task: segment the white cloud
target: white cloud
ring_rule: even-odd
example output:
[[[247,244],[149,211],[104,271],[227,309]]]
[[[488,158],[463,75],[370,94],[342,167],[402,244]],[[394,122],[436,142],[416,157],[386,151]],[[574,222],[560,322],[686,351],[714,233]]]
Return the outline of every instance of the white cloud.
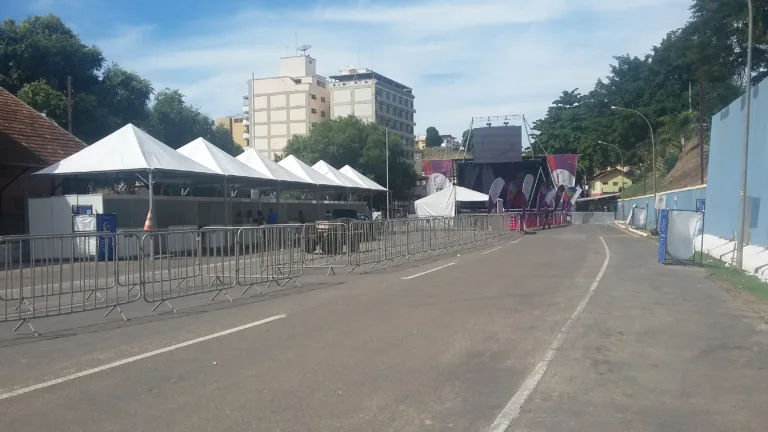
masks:
[[[599,77],[606,75],[613,56],[628,53],[642,56],[668,32],[686,23],[688,1],[680,0],[524,0],[452,0],[447,3],[428,0],[390,6],[384,0],[298,10],[238,8],[235,14],[187,24],[185,28],[173,32],[184,36],[166,37],[152,24],[119,28],[112,39],[95,42],[103,48],[108,59],[116,61],[152,80],[156,88],[166,85],[181,88],[191,102],[215,117],[239,112],[246,81],[254,72],[257,77],[278,75],[278,58],[294,52],[294,32],[298,30],[300,43],[312,43],[311,53],[318,61],[319,73],[330,75],[347,66],[368,66],[415,89],[418,133],[433,124],[444,133],[460,134],[473,116],[523,114],[531,121],[543,116],[549,104],[563,91],[578,87],[588,91]],[[435,79],[442,74],[450,79]]]

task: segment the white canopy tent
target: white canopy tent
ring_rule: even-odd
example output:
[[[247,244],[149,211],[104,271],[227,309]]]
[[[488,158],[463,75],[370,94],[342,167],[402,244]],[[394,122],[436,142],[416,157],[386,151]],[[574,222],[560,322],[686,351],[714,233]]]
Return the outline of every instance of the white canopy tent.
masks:
[[[292,155],[289,155],[282,160],[278,164],[289,171],[307,182],[319,186],[330,186],[340,188],[344,187],[344,185],[337,181],[327,177]]]
[[[215,172],[225,176],[269,184],[275,184],[274,180],[233,157],[211,143],[201,137],[194,140],[178,149],[177,151],[183,155],[201,164]]]
[[[313,169],[328,178],[342,185],[347,188],[354,189],[358,189],[371,190],[371,188],[366,186],[362,186],[357,182],[344,174],[326,162],[321,160],[311,167]]]
[[[132,124],[129,124],[73,155],[34,174],[63,175],[118,173],[144,173],[153,171],[158,172],[176,173],[184,175],[218,175],[214,171],[180,154]]]
[[[128,124],[102,139],[85,148],[77,153],[35,173],[37,175],[72,176],[96,176],[102,174],[137,176],[148,184],[149,208],[151,213],[153,206],[153,187],[156,180],[161,176],[179,179],[214,178],[222,175],[192,160],[169,147],[132,124]],[[146,179],[140,175],[147,175]]]
[[[414,203],[417,216],[421,217],[438,216],[456,216],[456,202],[487,202],[490,197],[486,194],[481,193],[455,185],[418,200]]]
[[[279,182],[283,182],[307,185],[313,185],[313,184],[301,178],[272,160],[265,155],[251,148],[249,148],[235,158],[244,163],[267,177]]]
[[[229,186],[233,181],[238,182],[238,181],[258,185],[275,185],[278,183],[233,157],[203,138],[200,137],[183,146],[176,151],[203,165],[215,172],[224,176],[224,211],[225,221],[228,221],[228,206]]]
[[[356,182],[363,187],[375,191],[386,191],[387,189],[381,186],[356,170],[348,165],[346,165],[339,170],[340,172]]]

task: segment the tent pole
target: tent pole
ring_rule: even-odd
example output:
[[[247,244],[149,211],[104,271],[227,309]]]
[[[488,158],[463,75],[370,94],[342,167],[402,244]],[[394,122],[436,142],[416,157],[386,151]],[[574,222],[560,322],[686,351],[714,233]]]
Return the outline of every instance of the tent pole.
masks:
[[[228,220],[228,183],[227,176],[225,176],[224,179],[224,226],[228,226],[229,225]]]
[[[280,204],[280,196],[281,190],[280,183],[278,180],[277,184],[276,201],[277,212],[278,216],[278,222],[279,224],[280,213],[281,215]]]
[[[154,220],[153,207],[154,198],[153,195],[153,189],[154,183],[153,174],[152,170],[149,170],[148,175],[148,189],[149,209],[149,213],[152,217],[152,220]]]
[[[320,187],[318,184],[317,189],[316,199],[317,201],[317,220],[322,220],[320,210]]]

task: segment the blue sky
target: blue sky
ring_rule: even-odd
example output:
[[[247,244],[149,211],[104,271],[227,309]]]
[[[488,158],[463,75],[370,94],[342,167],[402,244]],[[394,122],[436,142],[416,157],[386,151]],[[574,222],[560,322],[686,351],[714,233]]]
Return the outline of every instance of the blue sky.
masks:
[[[238,113],[250,74],[267,77],[278,75],[278,58],[293,53],[297,31],[300,44],[312,44],[311,55],[317,59],[319,74],[331,75],[348,66],[370,67],[415,89],[417,133],[434,124],[442,133],[461,134],[473,116],[524,114],[531,122],[543,116],[548,106],[564,89],[591,89],[598,78],[606,75],[613,56],[627,53],[642,56],[669,31],[685,25],[691,0],[295,0],[271,1],[191,0],[185,1],[141,0],[122,2],[115,0],[0,0],[2,16],[20,19],[33,14],[56,13],[87,43],[100,46],[107,58],[150,79],[155,88],[180,88],[192,103],[213,117]]]

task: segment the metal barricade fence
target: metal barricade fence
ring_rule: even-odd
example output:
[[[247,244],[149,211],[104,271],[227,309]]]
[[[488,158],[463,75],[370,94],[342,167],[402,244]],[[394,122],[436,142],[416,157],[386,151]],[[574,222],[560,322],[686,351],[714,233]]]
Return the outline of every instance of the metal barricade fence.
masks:
[[[226,241],[228,234],[226,229],[210,229],[205,231],[195,230],[163,231],[151,231],[144,235],[141,242],[142,269],[141,278],[144,301],[155,304],[153,311],[164,303],[173,311],[169,300],[177,298],[212,292],[218,293],[227,287],[217,283],[217,271],[223,275],[223,269],[227,264],[222,256],[227,254]],[[202,256],[210,253],[214,256]],[[217,263],[218,258],[221,262]]]
[[[418,255],[417,259],[422,257],[430,252],[431,238],[431,219],[417,219],[407,219],[406,235],[407,249],[407,259],[411,259],[412,256]]]
[[[386,251],[385,247],[386,241],[386,222],[382,221],[372,221],[368,222],[362,221],[355,221],[350,224],[349,230],[360,237],[359,248],[355,251],[351,251],[349,255],[350,273],[359,267],[366,265],[370,265],[369,270],[386,261]]]
[[[360,237],[357,233],[350,235],[348,224],[343,222],[316,222],[303,225],[302,244],[303,253],[302,262],[304,268],[328,268],[328,274],[334,273],[334,269],[347,267],[349,263],[349,251],[358,249],[360,245]]]
[[[282,286],[291,281],[302,287],[297,280],[303,273],[305,242],[305,225],[278,225],[240,228],[236,233],[237,243],[236,252],[237,256],[236,281],[237,285],[243,288],[242,295],[260,283],[267,283],[267,288],[272,282]],[[257,288],[259,294],[263,292]]]
[[[107,308],[105,316],[115,309],[126,319],[119,306],[141,299],[154,304],[153,311],[163,304],[175,311],[169,300],[202,294],[210,294],[210,302],[223,292],[231,302],[226,290],[236,287],[243,288],[242,295],[258,284],[277,283],[281,286],[302,276],[305,268],[327,268],[330,274],[335,268],[351,267],[350,271],[363,265],[375,266],[387,262],[415,259],[428,255],[474,246],[499,238],[520,233],[512,228],[511,216],[521,226],[519,215],[482,215],[377,221],[324,222],[299,225],[277,225],[261,227],[209,227],[201,229],[126,231],[115,233],[82,233],[40,236],[13,236],[0,238],[3,266],[0,276],[0,321],[20,321],[15,330],[31,319]]]
[[[584,224],[602,225],[603,224],[611,224],[615,223],[615,214],[611,212],[573,212],[570,217],[571,223],[575,225]]]
[[[25,323],[37,334],[29,321],[34,318],[63,315],[107,308],[105,316],[117,309],[125,321],[126,318],[119,305],[137,301],[142,291],[129,284],[122,285],[118,283],[118,268],[132,269],[134,263],[130,257],[125,263],[121,263],[117,251],[127,235],[120,233],[87,232],[55,235],[10,236],[0,238],[0,247],[4,252],[0,290],[0,321],[19,321],[14,331]],[[136,241],[133,234],[127,234],[131,242]]]
[[[408,219],[401,219],[399,220],[387,220],[385,226],[385,237],[384,241],[385,247],[385,262],[389,262],[391,261],[396,263],[407,257],[408,253],[407,233],[408,227]]]

